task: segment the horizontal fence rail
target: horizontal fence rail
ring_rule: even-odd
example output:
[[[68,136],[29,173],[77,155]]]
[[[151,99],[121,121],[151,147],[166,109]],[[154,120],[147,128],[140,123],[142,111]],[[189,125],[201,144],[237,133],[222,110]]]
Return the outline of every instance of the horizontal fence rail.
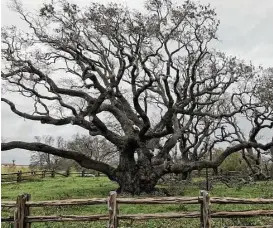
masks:
[[[74,221],[92,221],[107,220],[109,219],[109,215],[108,214],[102,215],[104,214],[100,214],[98,215],[91,215],[87,216],[73,215],[53,216],[27,216],[25,219],[25,221],[29,223],[38,222],[55,222]]]
[[[117,198],[117,203],[122,204],[183,204],[181,203],[188,204],[200,204],[200,197],[158,197],[156,198]],[[32,201],[26,202],[26,205],[33,207],[56,206],[84,205],[107,204],[107,198],[92,198],[90,199],[81,199],[61,200],[39,201]],[[222,197],[210,197],[210,203],[219,204],[273,204],[273,199],[253,198],[244,198]],[[15,207],[17,202],[13,201],[2,201],[1,206],[4,207]]]
[[[105,175],[98,172],[95,174],[88,172],[84,171],[84,170],[80,172],[71,172],[68,170],[64,171],[48,170],[41,170],[37,171],[33,171],[23,172],[22,171],[7,173],[1,174],[1,182],[4,183],[9,183],[18,182],[29,181],[39,178],[37,179],[42,179],[46,177],[48,177],[55,178],[56,176],[63,177],[68,177],[72,175],[76,175],[80,177],[86,177],[105,176]]]
[[[250,228],[273,228],[273,225],[266,225],[262,226],[227,226],[223,228],[247,228],[245,227]]]
[[[211,203],[220,204],[273,204],[273,199],[254,198],[242,198],[224,197],[211,197],[210,200]]]
[[[211,211],[211,204],[273,204],[273,199],[254,198],[250,199],[246,198],[218,197],[210,197],[207,191],[202,191],[199,197],[167,197],[145,198],[117,198],[117,192],[110,192],[109,198],[78,199],[47,201],[30,201],[30,196],[29,194],[18,196],[17,201],[2,201],[1,206],[3,208],[15,208],[14,216],[2,218],[2,222],[13,222],[15,227],[20,228],[27,227],[31,227],[31,223],[42,222],[54,222],[77,221],[108,221],[108,228],[117,228],[119,220],[138,220],[157,219],[180,218],[200,218],[201,227],[206,228],[211,228],[211,219],[216,218],[243,218],[261,216],[273,216],[273,210],[256,210],[234,211]],[[200,211],[184,212],[155,213],[151,214],[144,214],[140,213],[136,214],[119,214],[118,206],[124,204],[200,204]],[[88,205],[97,205],[99,204],[108,205],[109,214],[89,215],[58,215],[36,216],[31,216],[29,209],[35,207],[73,206]],[[268,226],[259,226],[262,227],[273,227],[272,224]],[[248,226],[240,226],[244,228]]]

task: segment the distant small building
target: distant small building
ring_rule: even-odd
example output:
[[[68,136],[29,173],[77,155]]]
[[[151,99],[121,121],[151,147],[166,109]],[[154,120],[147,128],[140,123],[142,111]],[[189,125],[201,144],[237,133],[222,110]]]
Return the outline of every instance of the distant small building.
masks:
[[[21,168],[25,168],[26,166],[26,168],[30,166],[28,165],[17,165],[14,163],[1,163],[1,167],[12,167]]]
[[[17,166],[13,163],[3,163],[2,162],[1,167],[10,167]]]

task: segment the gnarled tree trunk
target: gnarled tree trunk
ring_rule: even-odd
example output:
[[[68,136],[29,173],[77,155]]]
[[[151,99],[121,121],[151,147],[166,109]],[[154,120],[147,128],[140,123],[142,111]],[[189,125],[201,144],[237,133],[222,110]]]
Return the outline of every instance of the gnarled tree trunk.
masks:
[[[120,162],[118,167],[115,172],[115,178],[119,185],[118,193],[127,192],[134,194],[139,194],[143,192],[149,193],[154,191],[157,183],[160,178],[156,173],[152,165],[151,160],[149,154],[142,150],[138,150],[138,159],[134,159],[134,154],[135,150],[131,148],[131,150],[129,149],[123,150],[120,156]]]
[[[147,167],[140,167],[137,165],[128,170],[117,170],[116,175],[116,179],[120,187],[118,189],[118,193],[127,192],[134,194],[139,194],[142,192],[150,193],[154,191],[159,178],[153,171],[151,168]]]

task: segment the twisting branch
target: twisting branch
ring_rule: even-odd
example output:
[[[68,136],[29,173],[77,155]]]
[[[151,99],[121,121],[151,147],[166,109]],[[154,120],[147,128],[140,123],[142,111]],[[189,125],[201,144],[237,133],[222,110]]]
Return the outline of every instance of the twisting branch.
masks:
[[[58,156],[65,158],[72,159],[78,162],[81,166],[89,169],[93,169],[106,174],[107,175],[112,179],[114,175],[114,171],[115,169],[109,165],[99,161],[95,160],[94,160],[83,154],[78,152],[68,150],[60,149],[41,143],[37,143],[35,142],[31,143],[18,141],[10,141],[12,142],[2,143],[1,146],[1,150],[4,151],[18,148],[23,149],[25,149],[31,151],[38,151]]]

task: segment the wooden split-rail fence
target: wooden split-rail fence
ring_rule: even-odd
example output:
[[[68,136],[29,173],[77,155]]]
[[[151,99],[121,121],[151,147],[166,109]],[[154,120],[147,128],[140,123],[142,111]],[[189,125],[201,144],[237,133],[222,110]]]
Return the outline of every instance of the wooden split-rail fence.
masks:
[[[244,217],[267,216],[273,216],[273,210],[259,210],[237,211],[211,211],[211,204],[273,204],[273,199],[264,199],[258,198],[254,199],[222,197],[210,197],[208,192],[202,190],[199,197],[168,197],[146,198],[118,198],[116,192],[111,191],[108,198],[76,199],[67,200],[45,201],[30,201],[30,195],[26,194],[18,196],[17,201],[12,202],[8,201],[2,201],[1,207],[15,207],[14,216],[1,218],[1,222],[8,222],[13,223],[15,228],[30,228],[32,223],[43,222],[87,221],[99,221],[104,220],[108,221],[108,228],[117,228],[119,225],[119,220],[136,220],[159,219],[182,218],[200,218],[200,228],[211,228],[211,223],[213,218],[237,218]],[[109,213],[108,214],[90,215],[62,215],[40,216],[31,216],[31,208],[36,207],[41,207],[83,205],[96,205],[98,204],[107,204]],[[119,207],[123,204],[200,204],[200,211],[186,212],[180,212],[145,214],[119,214]],[[266,228],[273,227],[273,225],[266,225],[264,226],[259,226]],[[248,226],[240,226],[244,228]]]
[[[8,182],[8,183],[12,182],[16,182],[31,181],[31,180],[39,178],[40,179],[47,177],[51,177],[53,178],[57,176],[70,177],[68,176],[75,175],[81,177],[86,177],[95,176],[95,175],[87,172],[83,170],[84,171],[78,172],[71,172],[68,170],[64,171],[48,170],[42,170],[38,171],[34,171],[24,172],[20,171],[11,173],[7,173],[1,174],[1,182],[4,183]],[[102,174],[96,172],[96,176],[102,176]]]

